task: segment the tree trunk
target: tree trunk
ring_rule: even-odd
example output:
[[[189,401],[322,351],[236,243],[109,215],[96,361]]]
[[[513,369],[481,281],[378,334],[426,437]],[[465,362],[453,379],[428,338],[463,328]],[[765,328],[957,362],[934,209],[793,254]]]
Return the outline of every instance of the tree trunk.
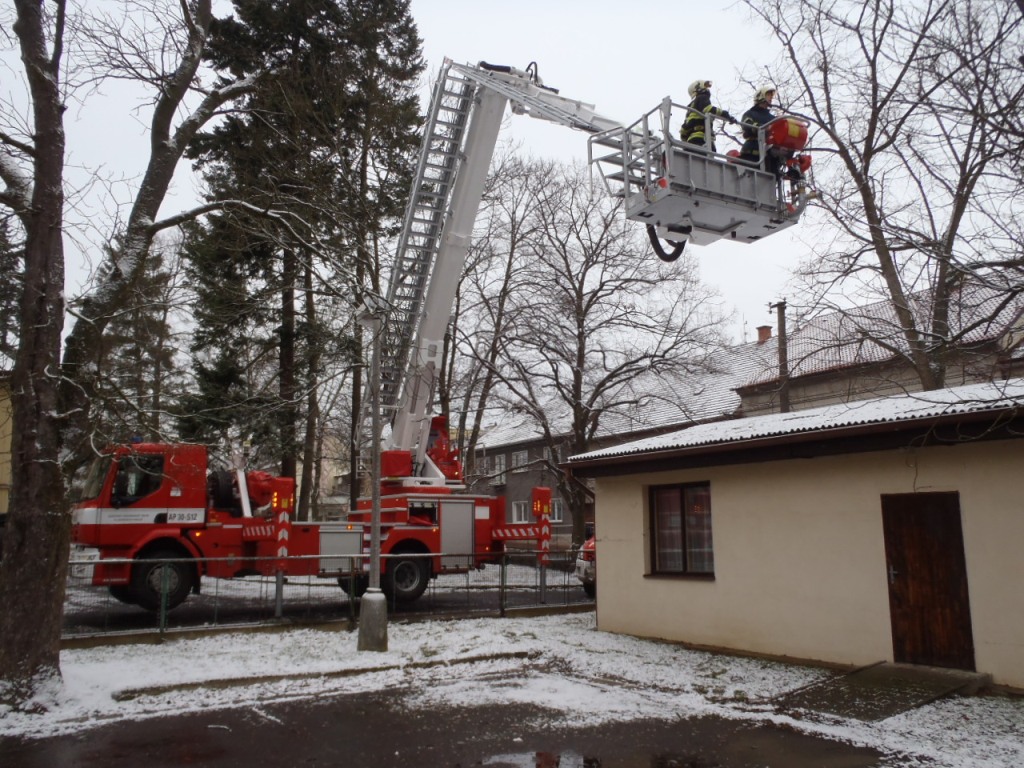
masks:
[[[312,265],[308,260],[304,272],[304,293],[305,297],[304,310],[308,341],[307,362],[308,379],[306,399],[307,403],[302,461],[302,472],[299,497],[296,512],[297,519],[306,520],[315,519],[319,516],[313,514],[313,502],[318,494],[313,494],[317,487],[314,481],[314,469],[319,463],[317,451],[319,428],[319,385],[318,374],[320,363],[320,345],[313,287]]]
[[[21,216],[26,230],[24,293],[21,300],[22,332],[12,377],[12,483],[0,575],[0,681],[0,702],[22,705],[59,674],[59,649],[70,531],[59,461],[61,445],[57,389],[63,314],[64,261],[62,240],[64,137],[60,85],[63,3],[58,4],[53,55],[47,54],[42,4],[34,0],[18,0],[15,26],[27,72],[33,106],[35,150],[30,208]]]
[[[283,477],[295,478],[297,470],[296,451],[296,422],[297,418],[296,395],[295,347],[296,339],[295,310],[295,283],[297,275],[297,261],[295,253],[290,249],[286,249],[284,253],[279,360],[279,394],[281,402],[280,417],[281,461],[281,473]]]

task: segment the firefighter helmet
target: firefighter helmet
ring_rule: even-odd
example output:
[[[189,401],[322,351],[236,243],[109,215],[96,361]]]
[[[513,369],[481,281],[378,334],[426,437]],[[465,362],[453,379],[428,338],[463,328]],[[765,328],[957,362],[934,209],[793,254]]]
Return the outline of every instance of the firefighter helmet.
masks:
[[[776,89],[774,85],[765,85],[758,89],[755,94],[755,104],[769,101],[773,98],[776,92]]]
[[[696,97],[698,92],[710,90],[712,83],[710,80],[695,80],[688,88],[688,92],[691,99]]]

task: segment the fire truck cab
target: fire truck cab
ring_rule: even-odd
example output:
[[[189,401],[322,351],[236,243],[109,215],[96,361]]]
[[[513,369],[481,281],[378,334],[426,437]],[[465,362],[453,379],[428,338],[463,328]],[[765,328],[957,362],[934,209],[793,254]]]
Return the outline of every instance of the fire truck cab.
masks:
[[[254,573],[274,573],[273,562],[294,496],[294,481],[259,472],[208,471],[207,449],[202,445],[141,443],[115,447],[100,454],[91,464],[74,509],[72,558],[78,563],[76,577],[90,576],[93,584],[106,585],[117,599],[152,610],[177,606],[193,591],[198,593],[202,576],[227,578]]]

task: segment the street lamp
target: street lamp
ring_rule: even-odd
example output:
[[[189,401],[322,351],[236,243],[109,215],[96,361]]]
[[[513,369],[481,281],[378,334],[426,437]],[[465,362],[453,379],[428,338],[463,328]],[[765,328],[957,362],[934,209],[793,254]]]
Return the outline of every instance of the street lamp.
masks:
[[[372,341],[371,365],[369,383],[371,418],[371,539],[368,589],[361,599],[360,605],[357,650],[386,652],[388,648],[386,599],[380,588],[381,514],[380,480],[381,470],[381,439],[382,431],[380,402],[382,337],[385,314],[383,303],[378,296],[364,296],[363,307],[358,316],[359,323],[370,330]]]

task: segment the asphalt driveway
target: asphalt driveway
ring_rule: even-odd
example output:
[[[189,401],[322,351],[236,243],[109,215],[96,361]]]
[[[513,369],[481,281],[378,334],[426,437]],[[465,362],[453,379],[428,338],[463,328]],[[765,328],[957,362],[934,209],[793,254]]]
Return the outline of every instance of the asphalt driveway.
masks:
[[[789,728],[713,717],[666,721],[644,720],[572,729],[543,727],[544,709],[517,704],[429,710],[409,708],[400,690],[346,695],[179,716],[165,716],[98,727],[75,734],[38,740],[0,739],[0,764],[7,768],[164,768],[201,765],[215,768],[265,766],[339,766],[453,768],[492,766],[499,768],[822,768],[862,768],[886,765],[874,751],[803,734]]]

